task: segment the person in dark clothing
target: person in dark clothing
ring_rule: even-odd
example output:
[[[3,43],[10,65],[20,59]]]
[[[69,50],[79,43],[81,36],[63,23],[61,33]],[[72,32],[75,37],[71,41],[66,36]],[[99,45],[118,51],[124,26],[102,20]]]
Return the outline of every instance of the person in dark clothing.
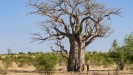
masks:
[[[87,68],[87,74],[89,74],[89,64],[86,64]]]

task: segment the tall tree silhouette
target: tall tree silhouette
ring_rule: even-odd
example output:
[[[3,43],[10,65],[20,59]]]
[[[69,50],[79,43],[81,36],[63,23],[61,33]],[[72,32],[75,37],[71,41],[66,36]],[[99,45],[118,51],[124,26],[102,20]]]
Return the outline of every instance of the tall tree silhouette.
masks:
[[[30,0],[29,3],[29,5],[36,9],[34,13],[33,11],[32,13],[38,14],[47,18],[43,23],[42,21],[42,30],[43,28],[46,33],[47,31],[48,36],[43,37],[43,35],[39,34],[34,34],[34,40],[39,40],[45,42],[43,41],[52,40],[57,40],[57,41],[56,45],[60,47],[61,51],[58,52],[61,52],[64,56],[68,57],[68,63],[67,70],[70,71],[80,72],[84,70],[85,60],[85,48],[98,37],[105,37],[109,35],[110,35],[111,32],[110,27],[108,23],[108,20],[110,20],[110,16],[113,15],[118,15],[120,14],[120,10],[115,8],[107,8],[104,4],[97,2],[94,0]],[[70,48],[69,52],[68,53],[66,49],[65,51],[63,44],[60,42],[65,38],[69,38]]]

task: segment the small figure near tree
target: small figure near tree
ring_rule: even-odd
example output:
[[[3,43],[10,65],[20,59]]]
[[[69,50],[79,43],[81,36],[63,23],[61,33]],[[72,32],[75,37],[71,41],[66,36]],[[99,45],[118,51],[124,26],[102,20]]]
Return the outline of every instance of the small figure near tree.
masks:
[[[89,74],[89,64],[86,64],[87,68],[87,74]]]
[[[86,57],[86,70],[88,75],[89,73],[89,72],[90,68],[89,70],[90,62],[88,60],[87,55]]]

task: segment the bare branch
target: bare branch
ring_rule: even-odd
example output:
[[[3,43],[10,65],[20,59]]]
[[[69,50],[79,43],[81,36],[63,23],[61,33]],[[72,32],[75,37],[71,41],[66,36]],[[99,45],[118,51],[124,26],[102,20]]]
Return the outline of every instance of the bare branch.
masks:
[[[56,42],[55,44],[60,47],[60,50],[54,50],[51,46],[51,48],[53,52],[57,52],[62,53],[60,54],[64,57],[67,57],[67,59],[69,55],[66,49],[64,49],[64,47],[59,40],[58,42],[57,40],[57,44]]]
[[[36,36],[35,39],[35,40],[39,40],[43,41],[48,40],[61,40],[65,38],[66,37],[70,40],[72,40],[76,42],[78,42],[78,44],[83,43],[81,42],[86,42],[86,46],[88,45],[94,40],[99,37],[105,37],[110,34],[112,33],[111,29],[108,23],[112,15],[118,15],[121,13],[120,10],[120,9],[111,8],[107,8],[104,4],[97,2],[95,1],[97,0],[49,0],[45,2],[44,0],[31,0],[29,3],[29,5],[37,9],[36,10],[34,13],[41,15],[48,18],[46,19],[46,25],[45,22],[42,28],[44,29],[44,31],[49,35],[46,37],[42,37],[42,36],[38,34],[33,34]],[[56,43],[57,47],[58,45],[64,52],[63,47],[60,43]]]

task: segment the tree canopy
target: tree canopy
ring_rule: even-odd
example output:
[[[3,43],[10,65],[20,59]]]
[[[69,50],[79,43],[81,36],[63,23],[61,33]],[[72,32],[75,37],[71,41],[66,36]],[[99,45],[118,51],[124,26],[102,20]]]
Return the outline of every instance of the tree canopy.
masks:
[[[31,13],[38,14],[45,17],[46,19],[42,22],[41,23],[41,27],[47,35],[44,36],[40,34],[32,34],[35,36],[33,36],[35,41],[39,41],[38,40],[43,42],[45,41],[49,41],[53,40],[56,42],[55,45],[59,46],[61,51],[57,51],[60,52],[61,52],[62,55],[67,57],[68,59],[68,65],[67,70],[70,71],[80,72],[84,70],[85,60],[85,48],[97,38],[100,37],[105,37],[111,34],[112,32],[109,24],[108,23],[108,22],[111,18],[112,15],[118,15],[120,14],[120,10],[115,8],[107,8],[106,5],[103,4],[95,1],[96,0],[46,0],[30,0],[28,4],[34,8],[35,8],[35,12],[33,12]],[[69,51],[65,49],[63,44],[60,42],[65,38],[66,38],[69,40],[70,48],[69,52],[66,51]],[[54,52],[55,50],[51,47]]]

